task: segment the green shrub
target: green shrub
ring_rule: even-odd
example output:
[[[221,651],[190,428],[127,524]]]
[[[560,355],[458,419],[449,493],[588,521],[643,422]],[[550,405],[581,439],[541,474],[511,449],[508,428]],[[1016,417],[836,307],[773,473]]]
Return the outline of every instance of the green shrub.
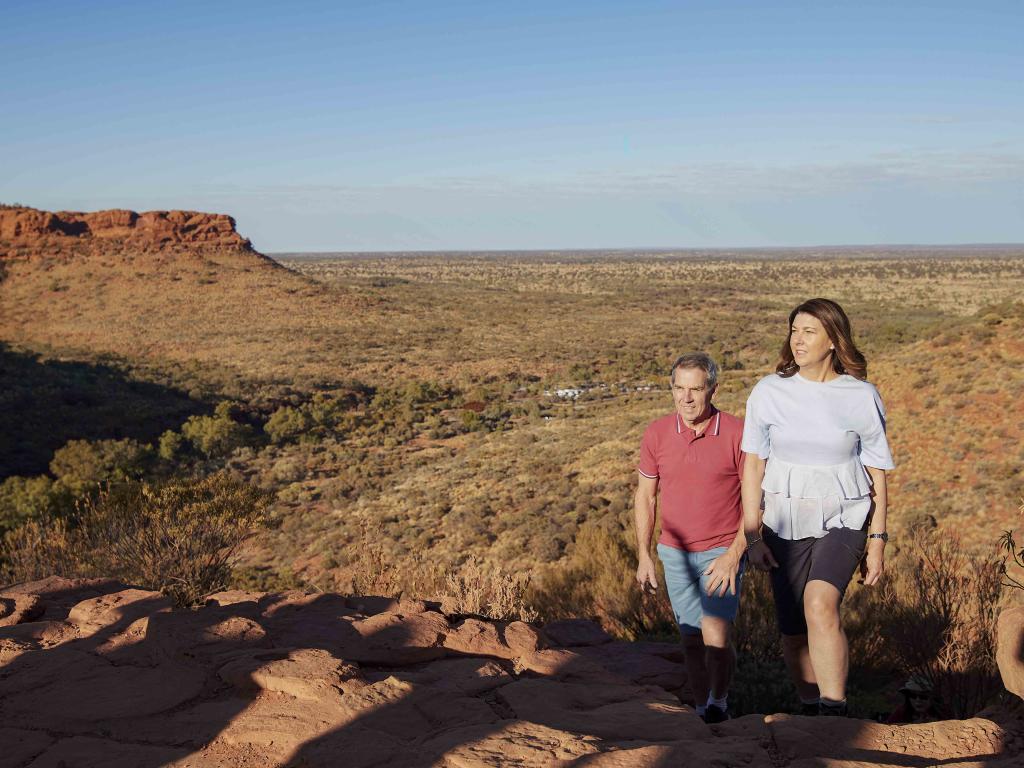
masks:
[[[270,417],[264,427],[264,431],[273,442],[279,444],[298,439],[309,431],[314,425],[314,419],[305,408],[297,408],[289,406],[283,406],[275,411]]]
[[[72,497],[68,489],[63,483],[55,482],[47,476],[41,476],[28,478],[16,476],[6,479],[0,486],[0,535],[30,520],[45,519],[63,514],[72,509]]]
[[[130,439],[117,440],[71,440],[55,452],[49,466],[52,473],[76,495],[101,482],[130,480],[140,478],[153,457],[152,447]]]
[[[230,585],[233,556],[244,539],[266,523],[270,496],[219,474],[197,481],[174,481],[160,487],[132,481],[103,491],[96,497],[83,499],[69,518],[30,521],[5,536],[2,551],[10,579],[19,582],[55,574],[70,577],[113,577],[128,583],[164,592],[181,605],[194,604],[204,595]]]
[[[192,416],[182,425],[181,432],[184,438],[188,440],[196,451],[208,458],[220,458],[228,455],[235,449],[244,445],[252,438],[252,427],[234,420],[234,405],[225,401],[218,404],[213,416]]]
[[[184,437],[179,433],[172,430],[167,430],[160,436],[158,444],[158,454],[163,460],[172,461],[176,459],[181,451],[185,441]]]

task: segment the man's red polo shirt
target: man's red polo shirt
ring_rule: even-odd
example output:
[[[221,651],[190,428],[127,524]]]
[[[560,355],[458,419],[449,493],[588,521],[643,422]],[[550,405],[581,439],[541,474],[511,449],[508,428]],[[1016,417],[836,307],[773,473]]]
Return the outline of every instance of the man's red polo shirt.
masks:
[[[662,528],[659,543],[688,551],[702,551],[731,544],[736,535],[742,516],[740,481],[743,456],[740,446],[743,429],[742,419],[714,409],[701,435],[688,428],[676,412],[651,422],[642,439],[638,471],[646,477],[659,479]]]

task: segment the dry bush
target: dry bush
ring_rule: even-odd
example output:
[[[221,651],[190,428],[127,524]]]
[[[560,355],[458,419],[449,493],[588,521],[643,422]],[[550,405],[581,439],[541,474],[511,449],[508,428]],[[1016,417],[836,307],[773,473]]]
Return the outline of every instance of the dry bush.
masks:
[[[180,605],[195,604],[202,596],[226,587],[230,583],[233,558],[241,543],[267,521],[267,510],[271,500],[268,495],[220,474],[196,481],[174,481],[160,487],[142,483],[128,483],[106,489],[93,498],[82,499],[69,519],[32,521],[5,536],[2,553],[10,578],[19,582],[57,574],[68,577],[110,577],[168,594]]]
[[[657,636],[674,636],[676,629],[668,599],[663,587],[653,594],[642,593],[635,582],[636,554],[625,533],[613,524],[586,523],[579,529],[571,555],[544,575],[531,591],[531,599],[544,622],[562,618],[585,616],[597,620],[610,633],[626,639],[636,639]]]
[[[906,674],[917,676],[929,682],[950,716],[960,718],[971,717],[992,701],[1002,688],[995,658],[996,625],[1000,603],[1003,560],[995,555],[972,557],[955,534],[930,532],[916,533],[905,551],[894,559],[885,582],[873,600],[880,620],[875,631],[885,638],[894,660]],[[885,649],[879,648],[878,657],[884,659]]]
[[[388,550],[382,545],[383,538],[379,535],[372,538],[364,532],[363,540],[354,545],[355,553],[345,570],[348,576],[348,591],[355,595],[370,595],[390,597],[397,597],[404,592],[403,578],[408,578],[410,571],[401,567],[389,554]]]
[[[498,567],[484,565],[478,558],[471,558],[446,575],[443,604],[447,612],[479,615],[502,620],[536,621],[539,617],[538,612],[528,603],[527,596],[531,579],[529,574],[511,574]]]
[[[470,614],[498,620],[535,621],[539,615],[528,601],[529,575],[512,573],[472,557],[460,564],[444,564],[415,554],[396,559],[383,543],[388,540],[380,525],[362,528],[360,539],[350,546],[354,554],[334,582],[342,589],[355,595],[371,595],[391,597],[405,596],[440,601],[447,614]]]

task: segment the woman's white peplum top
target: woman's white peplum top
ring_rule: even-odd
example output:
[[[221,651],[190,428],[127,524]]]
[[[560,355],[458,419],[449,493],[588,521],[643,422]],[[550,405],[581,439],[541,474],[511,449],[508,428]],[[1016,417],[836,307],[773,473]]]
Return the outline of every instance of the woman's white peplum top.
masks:
[[[762,487],[765,493],[764,523],[783,538],[792,539],[823,536],[831,527],[862,528],[870,510],[871,480],[864,466],[888,470],[895,468],[885,433],[885,409],[874,385],[845,374],[827,382],[813,382],[797,374],[784,378],[774,373],[758,381],[746,404],[742,450],[768,460]]]

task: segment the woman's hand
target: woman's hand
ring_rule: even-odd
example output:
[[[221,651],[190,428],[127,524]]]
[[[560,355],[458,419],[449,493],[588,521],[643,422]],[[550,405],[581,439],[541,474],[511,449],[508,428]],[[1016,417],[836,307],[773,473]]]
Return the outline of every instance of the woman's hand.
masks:
[[[771,568],[778,567],[778,563],[774,557],[771,551],[763,540],[759,540],[750,546],[747,552],[748,560],[752,566],[759,570],[766,571]]]
[[[865,556],[861,562],[861,573],[864,585],[873,586],[878,582],[884,571],[884,555],[885,541],[881,539],[869,539]]]

